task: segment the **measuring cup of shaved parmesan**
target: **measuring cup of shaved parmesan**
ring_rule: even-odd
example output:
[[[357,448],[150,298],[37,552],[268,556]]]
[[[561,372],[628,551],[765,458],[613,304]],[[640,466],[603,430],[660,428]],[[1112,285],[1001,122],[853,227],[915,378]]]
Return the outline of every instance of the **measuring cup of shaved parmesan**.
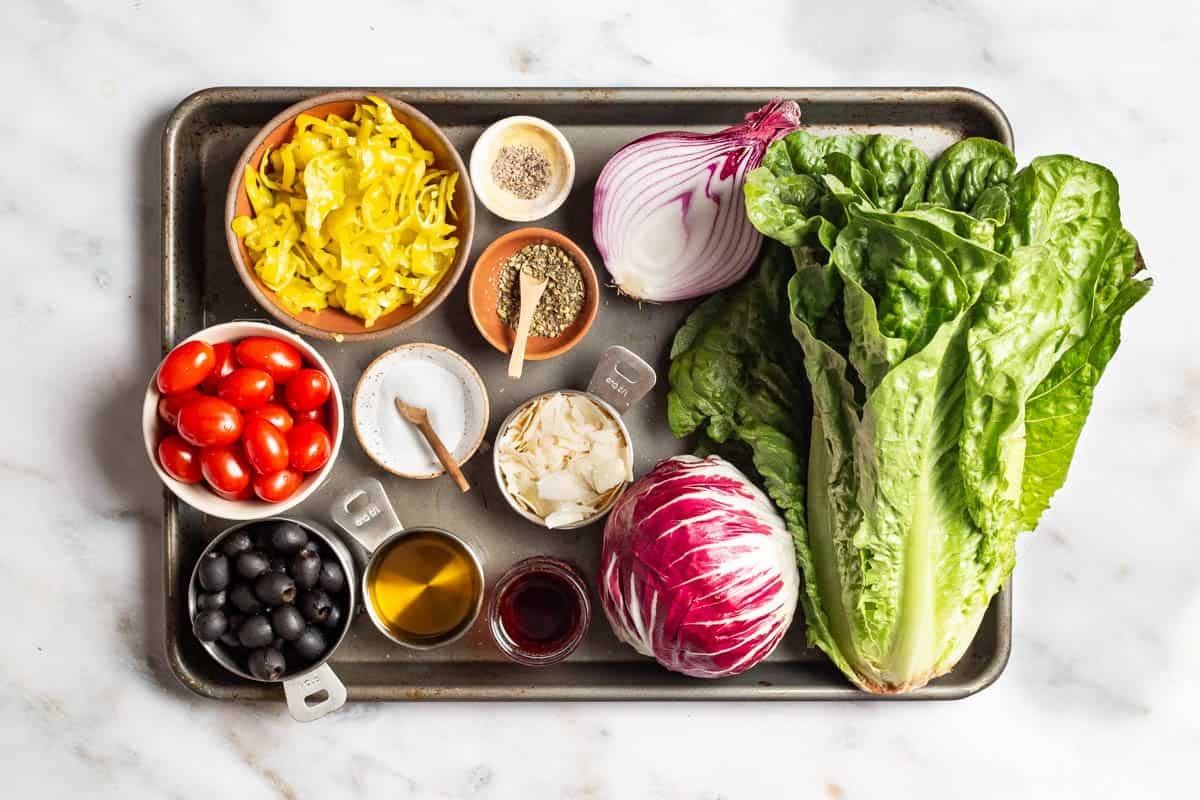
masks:
[[[606,350],[585,391],[563,390],[542,393],[521,404],[501,423],[493,452],[496,480],[505,498],[516,512],[533,523],[555,530],[575,529],[594,523],[607,514],[632,479],[633,452],[630,434],[620,415],[643,398],[655,386],[656,372],[642,359],[624,347],[614,345]]]

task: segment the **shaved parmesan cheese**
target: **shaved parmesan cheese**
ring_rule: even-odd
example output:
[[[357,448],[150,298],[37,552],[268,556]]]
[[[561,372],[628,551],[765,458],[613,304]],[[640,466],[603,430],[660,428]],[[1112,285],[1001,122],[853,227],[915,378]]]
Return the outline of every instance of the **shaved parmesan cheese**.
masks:
[[[632,477],[632,456],[622,428],[611,414],[585,394],[559,392],[537,398],[519,411],[502,432],[497,444],[496,458],[503,488],[518,506],[540,519],[550,528],[570,526],[607,511]]]
[[[548,514],[545,518],[546,526],[552,529],[561,527],[579,522],[589,517],[594,512],[590,507],[580,506],[565,506]]]
[[[577,503],[583,503],[596,494],[589,486],[585,485],[579,477],[569,470],[560,470],[547,473],[537,481],[536,489],[539,496],[543,499],[550,501],[559,501]]]

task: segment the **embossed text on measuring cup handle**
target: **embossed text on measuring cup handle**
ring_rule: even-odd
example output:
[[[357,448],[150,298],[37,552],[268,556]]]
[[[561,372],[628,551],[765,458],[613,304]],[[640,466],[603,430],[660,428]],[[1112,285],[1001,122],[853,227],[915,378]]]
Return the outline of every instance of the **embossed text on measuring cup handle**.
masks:
[[[335,497],[330,512],[332,520],[371,552],[382,542],[403,528],[402,524],[388,498],[382,485],[377,479],[367,478],[359,481]]]
[[[656,383],[656,374],[653,368],[639,356],[622,346],[614,345],[605,350],[586,390],[607,402],[620,413],[629,409],[649,393]]]

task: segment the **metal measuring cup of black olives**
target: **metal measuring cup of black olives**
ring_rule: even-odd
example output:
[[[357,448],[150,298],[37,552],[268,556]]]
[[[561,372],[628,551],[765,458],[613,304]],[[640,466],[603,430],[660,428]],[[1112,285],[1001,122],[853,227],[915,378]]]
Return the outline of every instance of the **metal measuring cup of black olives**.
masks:
[[[346,688],[326,662],[346,636],[356,602],[356,584],[351,553],[336,535],[317,523],[282,516],[258,521],[240,523],[220,533],[208,544],[195,566],[188,586],[188,607],[195,634],[209,655],[229,671],[248,680],[282,684],[290,716],[301,722],[313,721],[343,706],[347,698]]]

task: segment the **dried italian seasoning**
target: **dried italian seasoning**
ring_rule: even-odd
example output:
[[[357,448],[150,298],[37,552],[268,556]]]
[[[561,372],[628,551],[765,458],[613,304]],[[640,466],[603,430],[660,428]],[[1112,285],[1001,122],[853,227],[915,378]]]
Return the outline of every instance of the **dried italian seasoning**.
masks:
[[[520,308],[520,274],[525,271],[534,277],[547,279],[547,285],[534,313],[531,329],[531,335],[552,338],[564,333],[581,311],[585,297],[583,278],[578,266],[570,254],[556,245],[545,243],[526,245],[503,262],[498,278],[497,314],[504,323],[514,330],[517,326]]]
[[[547,189],[550,183],[552,169],[550,160],[539,148],[525,144],[502,146],[491,166],[491,175],[494,182],[499,186],[522,200],[530,200],[535,198]]]

